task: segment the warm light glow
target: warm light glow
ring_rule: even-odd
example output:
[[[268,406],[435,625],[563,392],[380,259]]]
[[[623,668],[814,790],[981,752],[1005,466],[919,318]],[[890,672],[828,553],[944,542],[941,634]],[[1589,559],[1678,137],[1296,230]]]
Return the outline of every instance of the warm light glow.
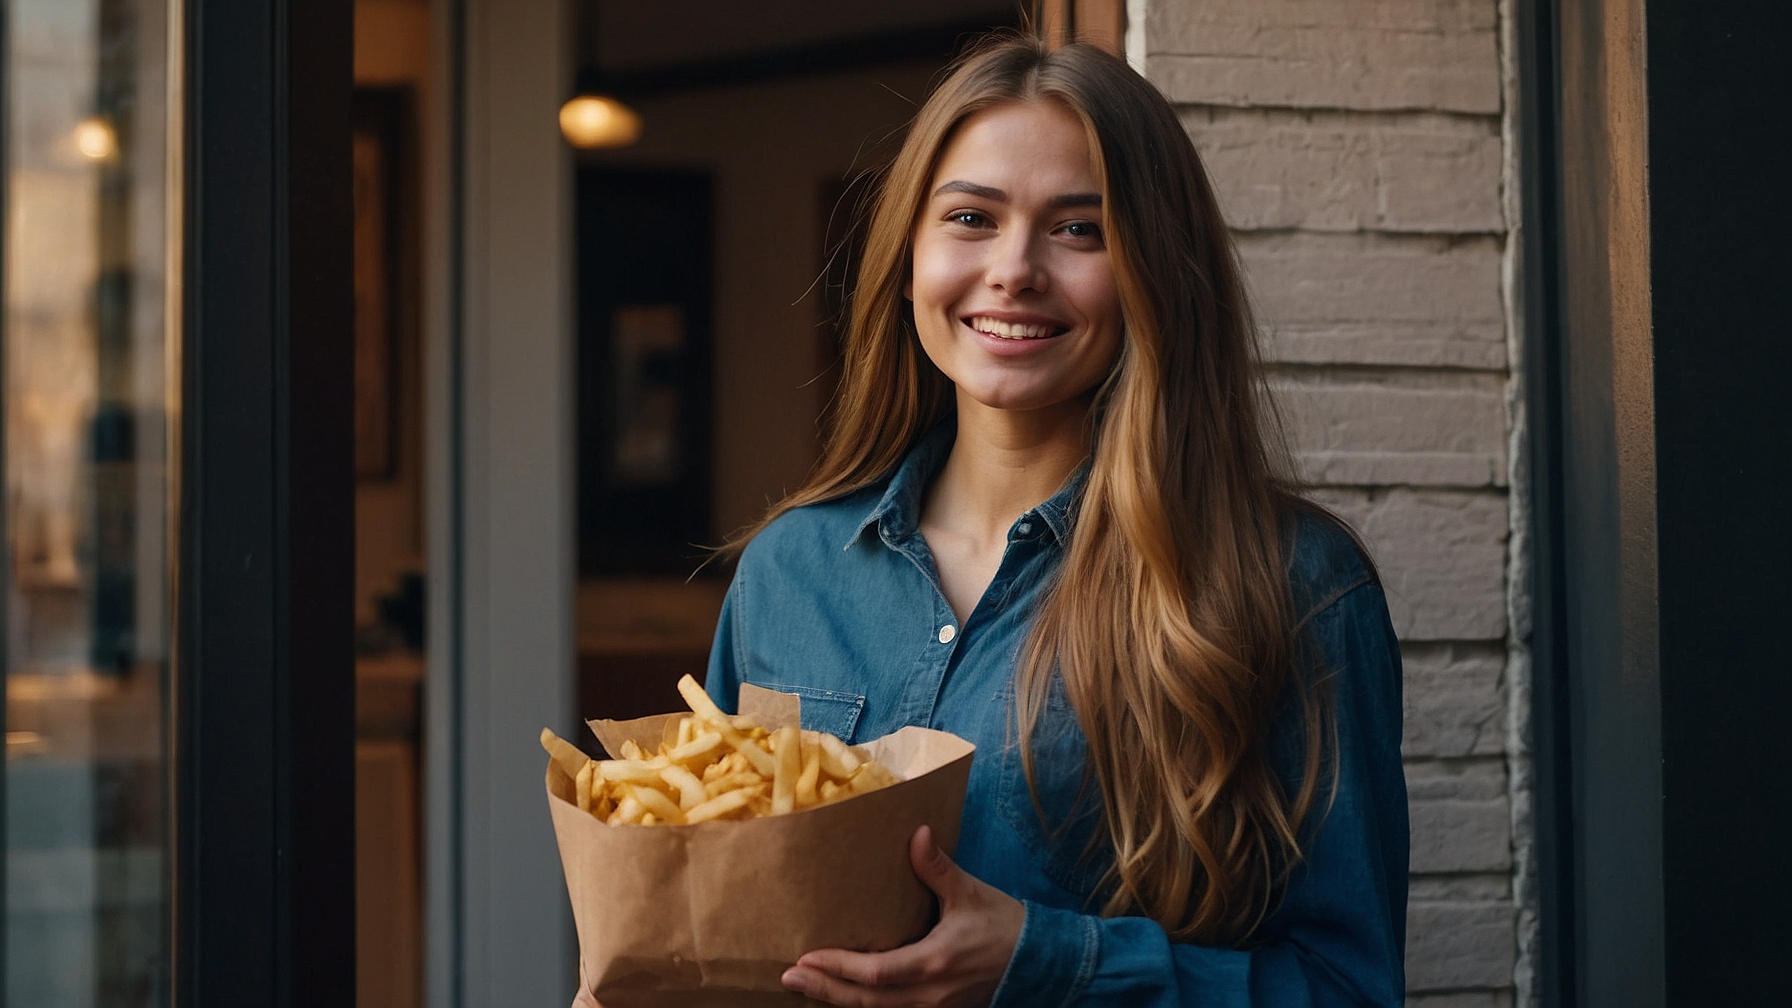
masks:
[[[30,755],[43,755],[49,751],[48,740],[40,733],[33,731],[6,731],[7,757]]]
[[[572,146],[584,149],[628,146],[638,140],[641,130],[641,118],[631,109],[611,97],[585,94],[575,97],[564,104],[559,113],[559,122],[563,135]]]
[[[117,154],[117,138],[112,126],[102,118],[96,116],[84,119],[75,126],[73,138],[75,145],[81,154],[90,161],[101,162],[110,160]]]

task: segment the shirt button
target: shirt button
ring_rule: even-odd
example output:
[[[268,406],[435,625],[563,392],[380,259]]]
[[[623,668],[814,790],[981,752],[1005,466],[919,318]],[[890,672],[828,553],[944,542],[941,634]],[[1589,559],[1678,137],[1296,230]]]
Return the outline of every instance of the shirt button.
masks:
[[[949,624],[941,627],[938,633],[938,641],[942,644],[948,644],[953,640],[956,634],[955,626]]]
[[[1032,527],[1030,522],[1023,522],[1018,525],[1017,531],[1022,535],[1030,534]]]

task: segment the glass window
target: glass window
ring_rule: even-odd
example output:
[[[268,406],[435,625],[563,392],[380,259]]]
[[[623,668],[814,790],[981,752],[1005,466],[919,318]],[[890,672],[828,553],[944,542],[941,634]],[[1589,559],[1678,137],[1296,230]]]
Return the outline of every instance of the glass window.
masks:
[[[5,1002],[47,1008],[167,1004],[168,765],[166,760],[167,686],[172,631],[170,391],[176,343],[171,320],[174,223],[169,0],[13,0],[5,5],[4,379],[6,748]]]

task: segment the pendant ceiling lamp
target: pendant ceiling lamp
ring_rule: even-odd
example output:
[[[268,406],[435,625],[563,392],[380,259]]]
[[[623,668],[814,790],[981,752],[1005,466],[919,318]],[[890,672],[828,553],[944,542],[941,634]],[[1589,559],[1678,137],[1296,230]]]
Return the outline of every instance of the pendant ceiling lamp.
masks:
[[[583,23],[581,32],[585,46],[585,67],[579,74],[576,95],[561,106],[558,117],[561,132],[568,143],[575,148],[586,150],[623,147],[635,143],[641,134],[642,122],[640,116],[621,100],[606,93],[599,67],[601,52],[597,44],[598,8],[596,2],[587,2],[581,11]]]
[[[638,140],[642,126],[640,116],[624,103],[612,97],[596,93],[581,93],[563,104],[559,112],[559,124],[564,137],[574,148],[595,149],[629,146]]]

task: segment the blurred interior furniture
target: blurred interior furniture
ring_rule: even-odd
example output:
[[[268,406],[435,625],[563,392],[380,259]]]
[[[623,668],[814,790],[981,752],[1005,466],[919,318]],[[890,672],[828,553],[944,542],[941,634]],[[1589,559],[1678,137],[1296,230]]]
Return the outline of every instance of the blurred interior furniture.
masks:
[[[716,579],[638,578],[589,579],[580,584],[578,599],[579,710],[581,718],[628,719],[685,708],[676,690],[677,679],[686,674],[703,681],[710,644],[726,584]],[[586,731],[578,741],[595,751],[596,743]]]
[[[579,589],[577,607],[580,716],[625,719],[681,708],[675,685],[687,673],[701,681],[723,587],[715,569],[687,581],[703,560],[712,532],[712,383],[711,342],[713,179],[706,172],[651,170],[584,165],[577,171],[579,508]]]
[[[689,576],[700,562],[712,531],[712,366],[711,343],[713,180],[707,172],[626,169],[586,165],[577,169],[578,532],[580,577]]]
[[[359,659],[356,664],[356,862],[357,1004],[376,1008],[416,1008],[422,1004],[421,820],[419,766],[421,689],[425,665],[420,654],[399,653]]]
[[[367,30],[373,22],[363,20],[353,112],[355,352],[354,425],[356,532],[356,990],[360,1008],[419,1008],[423,1002],[421,690],[425,670],[422,490],[424,467],[422,373],[419,309],[420,235],[417,107],[422,71],[401,58],[426,25],[420,3],[382,7],[384,30]]]

